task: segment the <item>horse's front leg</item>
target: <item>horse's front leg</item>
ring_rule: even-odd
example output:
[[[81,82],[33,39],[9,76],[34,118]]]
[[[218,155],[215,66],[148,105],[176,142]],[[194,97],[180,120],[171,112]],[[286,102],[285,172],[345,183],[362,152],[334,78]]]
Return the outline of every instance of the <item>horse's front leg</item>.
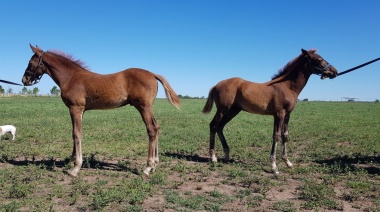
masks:
[[[273,173],[278,174],[279,174],[279,172],[276,163],[276,149],[277,143],[281,138],[281,134],[283,126],[284,120],[284,116],[279,115],[281,116],[276,116],[275,115],[274,120],[273,139],[271,153],[270,155],[271,165]]]
[[[159,163],[159,159],[158,144],[158,134],[157,136],[156,145],[154,153],[154,160],[155,164],[158,164]],[[159,131],[156,133],[159,134]]]
[[[71,160],[74,164],[74,168],[73,169],[68,171],[68,174],[74,177],[76,177],[81,167],[83,162],[82,157],[81,143],[82,135],[82,120],[84,109],[85,108],[79,107],[70,107],[70,114],[72,122],[72,127],[73,147],[73,151],[71,156]]]
[[[282,134],[282,158],[285,162],[288,167],[291,168],[293,167],[293,165],[288,159],[287,154],[287,150],[286,146],[288,139],[289,132],[288,131],[288,124],[290,116],[290,114],[286,116],[285,117],[284,124]]]

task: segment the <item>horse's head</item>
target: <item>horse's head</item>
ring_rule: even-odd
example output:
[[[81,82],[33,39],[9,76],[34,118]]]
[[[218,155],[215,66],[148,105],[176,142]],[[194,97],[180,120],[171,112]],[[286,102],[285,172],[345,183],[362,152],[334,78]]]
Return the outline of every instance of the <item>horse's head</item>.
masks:
[[[38,46],[34,47],[30,44],[30,46],[34,54],[31,58],[26,69],[22,79],[22,83],[26,86],[34,85],[35,84],[39,82],[43,74],[46,73],[46,68],[43,63],[43,57],[42,57],[44,52]]]
[[[315,50],[311,50],[307,51],[303,49],[302,48],[302,53],[307,59],[308,63],[308,67],[310,67],[311,73],[314,74],[321,76],[321,79],[330,78],[330,79],[334,78],[338,75],[338,71],[331,65],[319,55],[315,53]]]

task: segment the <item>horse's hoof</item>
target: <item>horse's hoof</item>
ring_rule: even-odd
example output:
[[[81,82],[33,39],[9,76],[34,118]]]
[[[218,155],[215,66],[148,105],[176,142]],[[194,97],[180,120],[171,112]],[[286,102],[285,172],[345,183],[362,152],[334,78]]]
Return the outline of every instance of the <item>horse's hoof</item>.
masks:
[[[216,157],[214,156],[213,156],[210,158],[212,163],[217,163],[218,162]]]
[[[288,164],[287,162],[287,167],[292,168],[293,168],[293,165],[290,161]]]
[[[71,170],[68,170],[66,173],[71,177],[75,178],[75,176],[76,178],[78,174],[75,172]]]
[[[277,166],[273,167],[272,166],[272,171],[274,175],[279,175],[279,170],[278,172]]]
[[[223,161],[224,163],[228,163],[231,162],[231,159],[228,157],[224,158]]]
[[[144,175],[147,177],[149,177],[150,173],[150,171],[153,169],[150,167],[148,167],[144,170],[143,171]]]

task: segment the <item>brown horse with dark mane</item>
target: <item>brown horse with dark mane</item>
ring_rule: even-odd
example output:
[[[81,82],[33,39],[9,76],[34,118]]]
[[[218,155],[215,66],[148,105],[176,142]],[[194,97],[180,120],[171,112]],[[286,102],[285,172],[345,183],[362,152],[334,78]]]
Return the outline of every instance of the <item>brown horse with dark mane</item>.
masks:
[[[147,133],[149,138],[149,144],[147,166],[143,171],[147,176],[153,168],[154,170],[159,161],[158,152],[158,142],[159,126],[154,116],[152,107],[158,90],[158,80],[163,86],[167,97],[170,103],[179,109],[180,103],[179,98],[166,80],[161,76],[142,69],[132,68],[116,73],[104,75],[99,74],[89,71],[82,65],[80,61],[75,61],[70,57],[61,53],[47,51],[45,52],[38,47],[30,46],[34,54],[31,58],[22,80],[23,84],[27,86],[38,83],[44,73],[48,74],[61,89],[61,97],[66,106],[69,108],[72,124],[73,150],[70,161],[74,162],[74,168],[67,172],[72,176],[77,176],[82,164],[82,151],[81,147],[82,133],[82,118],[83,114],[86,110],[101,109],[109,109],[121,107],[129,104],[134,106],[139,112],[146,126]]]
[[[288,123],[290,118],[290,114],[295,107],[299,94],[305,86],[309,78],[313,74],[320,75],[322,80],[327,77],[331,79],[337,76],[337,70],[323,59],[320,55],[316,54],[316,50],[311,50],[307,51],[302,49],[302,53],[297,57],[285,66],[269,81],[265,83],[260,83],[250,82],[240,78],[233,78],[224,80],[220,82],[210,90],[208,98],[203,110],[204,113],[210,113],[214,101],[217,108],[216,114],[210,124],[210,144],[209,151],[210,157],[213,162],[217,161],[215,154],[215,134],[217,133],[222,144],[224,152],[224,160],[229,162],[229,147],[223,133],[223,129],[227,123],[233,119],[241,110],[263,115],[272,115],[274,118],[273,141],[270,157],[272,169],[275,174],[279,174],[276,164],[276,147],[277,143],[281,138],[282,144],[282,158],[286,163],[288,167],[293,167],[292,163],[287,159],[286,143],[288,139]]]

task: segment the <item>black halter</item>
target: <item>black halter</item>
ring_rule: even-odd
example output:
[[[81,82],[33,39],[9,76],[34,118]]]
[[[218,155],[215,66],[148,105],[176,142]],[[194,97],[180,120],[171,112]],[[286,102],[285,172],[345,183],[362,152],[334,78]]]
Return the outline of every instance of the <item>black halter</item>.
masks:
[[[26,70],[26,72],[29,76],[33,76],[32,83],[33,85],[38,83],[41,79],[44,73],[40,74],[42,75],[36,76],[36,74],[39,70],[40,69],[44,67],[43,60],[43,52],[41,56],[40,56],[38,64],[35,70],[34,71],[28,70]]]
[[[327,63],[327,65],[325,67],[321,68],[314,66],[312,68],[312,74],[315,74],[322,77],[324,73],[324,71],[328,69],[330,66],[331,68],[331,64]],[[307,56],[307,58],[309,65],[312,65],[312,62],[309,56]]]

